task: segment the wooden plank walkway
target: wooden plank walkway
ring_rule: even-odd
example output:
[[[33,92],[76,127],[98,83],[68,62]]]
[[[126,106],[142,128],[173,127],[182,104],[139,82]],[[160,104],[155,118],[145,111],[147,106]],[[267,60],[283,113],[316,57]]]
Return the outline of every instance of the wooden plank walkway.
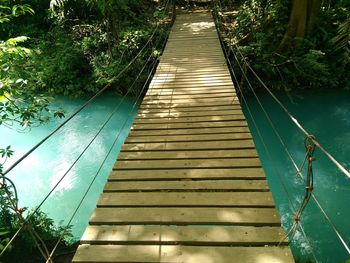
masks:
[[[124,145],[81,241],[73,262],[162,262],[223,263],[241,262],[256,263],[282,263],[294,262],[287,243],[277,246],[284,235],[257,153],[233,86],[225,61],[212,17],[209,12],[193,12],[178,15],[156,73],[142,104],[128,138]]]

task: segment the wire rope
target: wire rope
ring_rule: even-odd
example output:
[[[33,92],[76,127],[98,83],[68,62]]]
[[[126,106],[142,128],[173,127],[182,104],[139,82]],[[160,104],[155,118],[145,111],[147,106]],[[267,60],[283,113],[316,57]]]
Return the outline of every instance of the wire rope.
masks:
[[[153,38],[159,27],[159,26],[158,22],[157,24],[151,35],[147,41],[144,45],[128,64],[114,77],[112,78],[108,84],[107,84],[101,89],[93,96],[81,106],[64,121],[46,136],[15,162],[1,174],[3,176],[7,174],[26,158],[33,152],[53,135],[58,131],[71,120],[79,113],[94,101],[98,97],[111,86],[111,84],[123,74],[141,55]],[[165,7],[166,9],[169,2],[169,0],[166,3]]]
[[[141,71],[140,71],[133,84],[129,89],[107,120],[102,126],[98,132],[84,149],[83,151],[73,163],[68,170],[45,197],[32,213],[28,216],[27,220],[29,220],[40,208],[52,193],[55,189],[81,157],[90,146],[110,120],[117,111],[124,100],[129,93],[136,82],[139,78],[153,56],[152,53],[148,58]],[[9,172],[22,161],[31,153],[61,128],[70,120],[109,87],[108,84],[89,100],[80,108],[75,112],[64,122],[29,151],[23,156],[1,175],[3,178]],[[157,24],[156,28],[147,42],[135,57],[128,64],[114,79],[118,78],[121,74],[125,72],[127,68],[131,66],[134,61],[139,57],[145,48],[151,41],[155,34],[160,24]],[[1,252],[0,256],[2,256],[8,248],[14,241],[19,234],[24,228],[25,224],[22,225],[16,232]],[[35,242],[35,236],[38,236],[36,232],[33,233],[33,238]],[[166,4],[164,9],[166,10],[170,0],[168,0]],[[50,255],[46,262],[50,262],[52,256]],[[139,98],[142,94],[144,87],[143,87],[139,94]],[[156,63],[156,59],[153,63],[152,70]],[[42,254],[46,260],[46,257],[42,251]],[[15,187],[13,184],[16,194],[17,192]],[[38,246],[39,250],[40,248],[39,244]],[[47,250],[45,245],[45,250]]]
[[[243,100],[247,108],[248,113],[251,117],[254,126],[258,134],[259,138],[263,145],[265,151],[266,151],[269,161],[273,164],[272,167],[275,174],[277,175],[280,182],[286,194],[291,210],[295,213],[296,209],[292,201],[292,199],[284,182],[281,175],[277,169],[276,168],[276,164],[270,152],[258,126],[252,113],[250,109],[250,107],[246,100],[242,89],[239,83],[228,55],[229,55],[225,46],[225,45],[222,40],[221,36],[219,36],[224,51],[227,63],[238,87],[241,94]],[[304,237],[311,250],[312,255],[316,262],[318,262],[318,261],[313,251],[311,243],[306,234],[300,221],[300,227],[302,231]],[[215,19],[216,17],[216,22],[219,23],[217,18],[214,14]]]
[[[115,146],[120,136],[128,121],[131,116],[133,111],[141,98],[141,97],[143,93],[146,88],[149,81],[152,76],[153,72],[157,65],[156,59],[153,63],[147,78],[143,85],[143,86],[136,99],[136,100],[125,119],[118,133],[105,157],[99,167],[93,178],[77,206],[72,215],[66,226],[64,231],[66,231],[77,213],[86,197],[98,176],[103,167],[111,152]],[[49,256],[49,257],[46,262],[48,263],[51,259],[53,256],[59,244],[63,238],[65,233],[66,232],[63,232],[56,243]],[[166,42],[167,38],[168,37],[165,37],[165,38],[162,45],[163,49]],[[136,80],[132,83],[132,87],[136,82]]]
[[[250,82],[237,57],[231,46],[230,49],[237,63],[240,68],[243,75],[248,83],[248,85],[256,98],[265,115],[274,131],[280,142],[283,146],[289,158],[297,171],[297,174],[301,175],[301,179],[303,177],[301,173],[301,169],[299,169],[284,142],[266,111],[255,92]],[[335,225],[322,207],[315,194],[311,190],[311,195],[316,204],[325,218],[333,229],[337,236],[348,253],[350,254],[350,250],[344,239]],[[313,136],[308,133],[290,113],[287,109],[277,98],[267,86],[264,82],[265,87],[269,92],[272,97],[279,103],[283,110],[287,113],[289,117],[294,119],[298,123],[302,130],[305,135],[318,147],[320,147],[320,145]],[[244,60],[247,67],[252,71],[253,70],[243,55],[236,46],[236,48],[240,53],[241,56]],[[254,70],[254,74],[258,79],[258,77]],[[262,82],[261,78],[259,78],[259,82]],[[321,150],[325,151],[321,145]],[[342,169],[336,164],[341,171]]]

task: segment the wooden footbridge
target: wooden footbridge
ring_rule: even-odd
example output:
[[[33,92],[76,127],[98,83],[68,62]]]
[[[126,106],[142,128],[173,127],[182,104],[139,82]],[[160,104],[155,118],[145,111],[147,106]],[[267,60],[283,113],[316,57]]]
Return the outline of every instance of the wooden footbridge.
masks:
[[[282,263],[294,262],[289,248],[286,243],[279,244],[285,234],[280,225],[280,221],[246,121],[235,93],[211,14],[206,12],[193,12],[178,15],[156,73],[140,108],[136,119],[92,216],[72,262],[137,262],[240,263]]]

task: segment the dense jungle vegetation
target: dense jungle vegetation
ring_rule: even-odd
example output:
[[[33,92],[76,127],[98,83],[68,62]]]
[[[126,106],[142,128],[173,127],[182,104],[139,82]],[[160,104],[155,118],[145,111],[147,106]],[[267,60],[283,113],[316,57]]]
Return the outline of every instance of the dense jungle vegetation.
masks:
[[[169,20],[164,11],[164,1],[135,0],[0,0],[0,125],[12,126],[15,122],[25,128],[46,123],[53,117],[64,117],[64,110],[50,108],[50,96],[63,95],[78,97],[90,96],[107,85],[117,93],[124,94],[146,62],[150,65],[157,59],[161,51],[162,43],[159,39],[165,39]],[[350,2],[346,0],[254,0],[241,1],[223,0],[210,5],[216,9],[221,18],[226,30],[222,32],[227,45],[237,54],[240,63],[245,64],[247,60],[270,87],[284,90],[321,88],[350,89]],[[17,207],[16,195],[10,183],[1,177],[0,188],[0,253],[15,233],[21,227],[27,228],[24,211]],[[58,253],[65,253],[75,248],[70,239],[69,230],[56,226],[53,221],[40,211],[30,218],[30,224],[50,249],[61,236],[63,236]],[[0,262],[42,262],[42,257],[36,246],[30,231],[22,231],[6,253],[0,258]],[[145,53],[141,56],[126,71],[122,71],[146,44],[157,24],[161,26]],[[3,164],[13,153],[11,146],[3,145],[6,141],[2,138],[0,149],[0,172],[3,173]],[[190,1],[182,1],[178,4],[186,6]],[[253,80],[252,73],[247,70],[246,74]],[[153,53],[153,61],[146,60]],[[241,81],[244,87],[244,78],[240,75]],[[229,57],[235,62],[232,53]],[[237,75],[240,72],[236,63]],[[260,87],[256,81],[254,87]],[[146,75],[139,82],[145,81]]]
[[[135,86],[134,78],[145,65],[151,70],[151,66],[157,59],[166,38],[171,19],[167,14],[171,6],[165,3],[146,0],[120,0],[116,1],[104,0],[32,0],[28,1],[16,0],[0,0],[0,125],[11,127],[20,125],[24,129],[46,123],[52,118],[64,118],[64,110],[50,107],[51,96],[62,95],[84,98],[90,97],[105,86],[116,93],[125,94],[129,86],[133,85],[133,90],[129,95],[135,94],[146,79],[148,72],[141,76]],[[54,257],[55,262],[69,262],[69,258],[74,254],[75,241],[71,239],[70,229],[57,225],[44,213],[39,210],[28,218],[28,209],[18,207],[18,203],[16,190],[9,178],[3,176],[4,164],[13,154],[11,147],[6,145],[6,139],[1,137],[0,154],[0,210],[0,254],[19,229],[23,228],[16,239],[0,258],[0,262],[44,262],[43,255],[48,255],[58,240],[62,239]]]
[[[267,85],[272,88],[290,91],[297,89],[350,89],[350,2],[346,0],[306,0],[252,0],[237,2],[227,0],[215,1],[215,8],[219,14],[225,29],[223,35],[227,44],[237,56],[239,63],[243,65],[244,70],[253,83],[253,88],[259,88],[259,84],[245,65],[248,62]],[[231,53],[230,57],[235,65],[235,72],[239,75],[244,87],[245,82],[234,56]]]

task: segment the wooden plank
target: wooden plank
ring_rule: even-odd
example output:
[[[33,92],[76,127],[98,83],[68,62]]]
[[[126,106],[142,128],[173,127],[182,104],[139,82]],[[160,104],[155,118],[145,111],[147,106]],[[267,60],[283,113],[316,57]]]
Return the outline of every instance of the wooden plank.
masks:
[[[244,158],[222,159],[209,159],[210,157],[208,155],[208,159],[202,160],[204,159],[179,160],[180,159],[172,160],[121,160],[117,161],[114,167],[115,170],[122,170],[137,169],[141,170],[156,169],[176,169],[180,168],[184,169],[188,168],[192,169],[193,168],[231,168],[254,167],[261,167],[261,164],[258,158]]]
[[[206,61],[199,61],[196,63],[188,62],[188,61],[184,63],[175,63],[177,62],[173,60],[175,59],[185,59],[194,55],[190,53],[180,53],[176,54],[176,53],[171,54],[167,52],[162,56],[160,61],[162,67],[165,64],[172,66],[175,66],[179,68],[183,68],[185,69],[191,67],[194,69],[197,69],[203,67],[207,68],[208,67],[220,67],[224,64],[226,67],[226,62],[223,57],[222,53],[219,52],[221,51],[212,50],[208,50],[210,51],[204,51],[196,53],[196,58],[201,59],[206,59]],[[213,53],[209,56],[208,57],[208,53]]]
[[[235,95],[231,95],[233,96],[227,96],[216,98],[194,98],[180,99],[176,99],[170,98],[172,99],[150,100],[144,100],[141,104],[142,107],[151,107],[151,108],[155,106],[160,107],[158,106],[166,107],[175,105],[184,105],[188,104],[200,106],[204,104],[207,105],[211,105],[215,106],[216,104],[220,105],[225,104],[232,104],[236,103],[237,105],[239,102],[239,98]]]
[[[165,62],[165,60],[161,60],[157,68],[157,73],[160,74],[179,74],[191,72],[191,74],[208,74],[223,73],[230,74],[230,72],[226,66],[225,64],[220,65],[218,64],[214,66],[213,65],[204,67],[195,67],[194,65],[190,67],[189,66],[185,67],[183,67],[180,65],[174,65],[171,61],[169,62]],[[171,59],[182,59],[182,57],[174,57]]]
[[[180,101],[187,100],[192,100],[196,102],[199,100],[208,100],[212,99],[213,101],[222,100],[237,100],[237,96],[236,94],[232,92],[233,93],[224,93],[219,95],[215,94],[196,94],[176,95],[163,95],[159,94],[155,95],[147,95],[147,99],[142,100],[146,103],[168,103],[176,103]]]
[[[226,65],[226,61],[221,57],[222,58],[218,58],[214,57],[216,58],[207,59],[207,61],[198,62],[177,62],[173,60],[170,60],[168,59],[159,63],[158,66],[162,66],[166,65],[175,66],[183,68],[194,67],[192,68],[211,67],[221,67],[222,65]],[[213,81],[210,79],[208,79],[208,81]],[[229,77],[229,75],[225,76],[228,77]],[[213,51],[208,51],[211,52]]]
[[[216,43],[220,43],[221,42],[217,39],[218,40],[208,41],[198,41],[196,42],[196,46],[201,47],[213,48],[213,45],[214,47]],[[171,49],[178,49],[178,43],[170,40],[167,44],[166,47],[166,48]],[[192,47],[194,46],[192,42],[190,41],[183,41],[182,45],[184,45],[181,47]]]
[[[200,58],[192,57],[189,57],[185,58],[168,58],[165,62],[167,61],[169,63],[180,62],[178,63],[185,62],[200,63],[209,61],[220,62],[225,63],[226,62],[225,58],[212,59],[208,58]]]
[[[102,224],[106,225],[141,224],[145,225],[148,224],[160,225],[164,224],[183,225],[207,225],[211,224],[218,225],[239,225],[270,226],[279,226],[281,225],[279,216],[274,208],[234,208],[220,207],[198,208],[193,207],[189,208],[121,208],[117,209],[109,208],[96,208],[90,219],[90,225],[98,225]]]
[[[232,110],[228,110],[208,111],[202,111],[182,112],[169,112],[150,113],[146,111],[140,111],[137,116],[137,118],[141,119],[142,118],[170,118],[191,117],[195,117],[216,115],[242,115],[243,113],[241,109],[230,109]]]
[[[246,125],[241,127],[219,127],[205,128],[181,129],[174,129],[152,130],[140,130],[132,129],[130,133],[129,132],[129,136],[147,136],[174,135],[189,135],[208,134],[212,134],[233,133],[240,133],[240,132],[244,133],[249,131],[249,129]]]
[[[210,97],[211,96],[192,97],[190,96],[187,98],[181,98],[171,97],[167,99],[165,98],[158,97],[151,99],[143,100],[142,104],[140,105],[148,105],[167,104],[174,104],[183,103],[181,104],[188,103],[197,103],[199,104],[203,102],[203,103],[210,102],[228,102],[226,103],[238,102],[239,100],[237,96],[238,95],[233,94],[227,95],[226,93],[226,96],[222,96],[218,97],[214,96]]]
[[[227,81],[226,82],[208,83],[210,82],[202,83],[197,83],[190,84],[176,83],[166,82],[160,83],[156,83],[149,86],[149,89],[156,90],[166,89],[171,88],[175,89],[182,88],[191,88],[202,87],[213,88],[213,89],[222,87],[223,86],[233,85],[231,82]]]
[[[229,104],[229,105],[209,106],[203,106],[189,107],[185,105],[181,107],[165,108],[151,108],[141,109],[140,108],[139,113],[153,113],[157,112],[157,113],[161,112],[172,113],[195,112],[202,111],[210,113],[211,111],[230,110],[234,110],[241,109],[241,108],[240,104]]]
[[[228,75],[212,78],[214,77],[202,77],[204,76],[189,78],[190,77],[184,78],[185,77],[180,78],[181,74],[179,77],[179,75],[174,78],[173,76],[164,76],[154,77],[151,83],[156,83],[171,82],[175,83],[192,84],[200,84],[204,82],[213,83],[227,82],[232,81],[231,77]]]
[[[208,36],[204,35],[200,36],[172,36],[170,34],[168,40],[172,42],[178,42],[182,43],[186,41],[208,41],[210,40],[217,41],[217,43],[219,43],[217,37],[218,36]]]
[[[185,99],[192,99],[215,98],[219,98],[221,97],[234,99],[237,95],[233,91],[226,93],[220,93],[214,94],[216,93],[206,94],[203,93],[199,94],[190,94],[178,95],[174,94],[168,95],[162,94],[161,91],[159,93],[155,94],[149,94],[145,97],[144,101],[148,101],[161,100],[159,101],[165,100],[169,100],[173,101]]]
[[[207,78],[209,78],[204,74],[200,74],[202,73],[196,74],[191,74],[185,75],[181,73],[180,74],[170,73],[159,73],[157,79],[160,81],[166,81],[170,82],[171,81],[175,81],[180,80],[179,82],[181,82],[181,80],[185,80],[192,78],[200,79]],[[233,87],[233,83],[231,82],[225,87],[215,88],[217,90],[221,89],[228,88],[228,87],[232,89]],[[183,87],[182,88],[178,88],[175,90],[196,90],[192,87]],[[201,87],[202,90],[212,90],[213,88],[211,87]],[[228,76],[226,73],[217,73],[217,75],[223,75]],[[196,86],[199,87],[200,87],[200,83]],[[213,78],[215,77],[210,77]]]
[[[187,245],[209,245],[218,246],[222,245],[231,246],[257,246],[278,245],[285,235],[280,227],[271,227],[231,226],[154,226],[142,226],[138,225],[126,226],[120,225],[118,226],[88,226],[81,240],[81,243],[100,244],[146,244],[151,245],[164,244],[162,245],[171,244],[176,245],[180,244]],[[286,244],[286,242],[282,242],[282,246]]]
[[[168,180],[191,179],[195,180],[198,179],[204,180],[221,179],[258,179],[265,178],[265,174],[261,168],[223,168],[219,169],[181,169],[171,170],[167,169],[161,170],[162,169],[154,170],[146,170],[142,172],[135,170],[126,170],[112,171],[109,178],[110,181],[124,181],[128,180],[132,181],[145,180]]]
[[[207,88],[201,89],[196,88],[194,89],[173,89],[153,90],[149,89],[146,95],[147,96],[171,96],[169,95],[176,96],[181,96],[186,95],[184,96],[192,95],[201,94],[199,95],[219,94],[236,94],[235,90],[231,87],[227,87],[218,89],[205,89]]]
[[[230,84],[221,85],[217,85],[210,87],[203,86],[199,85],[199,84],[194,87],[184,86],[186,87],[164,87],[159,89],[155,89],[149,88],[149,91],[156,92],[180,92],[184,93],[185,92],[198,91],[196,92],[213,91],[218,92],[223,89],[228,89],[232,92],[233,91],[234,93],[234,87],[232,83],[228,83]]]
[[[184,206],[199,207],[274,207],[274,202],[270,192],[188,192],[184,193],[180,192],[142,192],[140,193],[102,193],[98,202],[98,207],[180,207]]]
[[[175,88],[175,89],[153,90],[149,90],[146,95],[147,97],[150,96],[155,98],[153,99],[169,99],[172,97],[179,98],[183,97],[184,98],[188,98],[189,96],[200,97],[216,96],[217,95],[222,94],[221,97],[225,96],[224,95],[228,96],[237,95],[233,89],[234,88],[229,88],[222,90],[188,90],[190,91],[179,90]]]
[[[224,72],[203,72],[205,73],[189,71],[185,72],[164,72],[156,71],[154,78],[161,78],[159,77],[166,78],[170,78],[168,77],[177,78],[188,78],[192,77],[196,78],[205,77],[212,77],[212,78],[225,76],[229,76],[229,71],[225,70],[222,71]],[[183,59],[179,58],[173,58],[172,60],[180,61]]]
[[[183,141],[181,142],[188,141],[215,141],[226,140],[247,139],[251,139],[252,137],[250,133],[233,133],[231,134],[212,134],[202,135],[204,134],[196,135],[181,135],[173,136],[169,135],[163,136],[144,136],[132,137],[128,137],[125,143],[132,143],[163,142],[178,142]]]
[[[215,149],[250,149],[255,148],[254,144],[252,140],[230,140],[226,141],[216,141],[194,142],[178,142],[156,143],[141,143],[133,144],[134,143],[127,144],[122,145],[122,151],[136,151],[169,150],[192,150]]]
[[[203,74],[207,73],[209,74],[218,73],[223,74],[221,73],[230,74],[229,70],[227,69],[226,65],[218,66],[214,67],[196,68],[195,67],[191,68],[182,68],[177,66],[165,65],[163,66],[158,66],[157,71],[158,74],[166,74],[175,73],[180,74],[184,72],[187,73],[190,71],[193,74]],[[178,57],[179,59],[182,57]]]
[[[157,68],[157,74],[162,75],[168,74],[169,76],[170,74],[177,75],[184,74],[188,75],[192,75],[196,76],[206,74],[230,74],[230,71],[222,66],[223,67],[219,67],[207,69],[208,68],[200,69],[192,69],[190,70],[186,69],[176,66],[162,66]]]
[[[206,122],[212,122],[233,121],[244,121],[245,119],[244,115],[237,114],[235,115],[214,115],[208,116],[188,117],[184,117],[170,118],[166,117],[160,118],[137,118],[134,120],[134,124],[149,124],[180,123],[186,123],[191,122],[189,123]]]
[[[201,181],[183,180],[177,181],[144,181],[136,182],[138,181],[128,182],[117,182],[113,181],[107,183],[104,189],[104,192],[139,191],[182,191],[247,191],[268,191],[269,189],[268,185],[266,180],[205,180]]]
[[[176,123],[154,124],[155,123],[147,124],[135,124],[132,126],[134,130],[151,130],[172,129],[178,129],[203,128],[207,128],[228,127],[244,127],[248,126],[246,121],[238,120],[233,120],[235,121],[228,120],[230,121],[219,121],[213,122],[209,121],[205,122],[187,123]]]
[[[148,104],[141,104],[139,108],[142,110],[147,109],[162,109],[162,110],[178,108],[191,108],[194,110],[197,108],[207,107],[211,107],[215,108],[223,106],[240,106],[240,104],[238,100],[234,101],[230,100],[226,101],[209,101],[201,102],[196,100],[195,102],[189,102],[184,101],[173,103],[168,103]]]
[[[170,151],[151,151],[129,152],[125,152],[121,151],[118,156],[118,160],[137,160],[158,159],[162,160],[167,159],[199,159],[201,158],[206,159],[209,155],[211,159],[212,158],[232,158],[245,157],[250,158],[259,157],[255,149],[239,149],[235,150],[202,150],[178,151],[174,150]]]
[[[73,258],[73,262],[88,263],[105,262],[103,263],[130,262],[138,262],[151,263],[158,262],[177,263],[181,262],[192,263],[230,263],[234,262],[255,263],[294,263],[290,249],[284,246],[278,247],[226,247],[194,246],[179,246],[151,245],[147,246],[125,245],[81,245]]]
[[[196,55],[198,54],[199,58],[201,56],[209,59],[214,57],[223,59],[223,55],[222,51],[218,48],[206,48],[204,47],[199,50],[197,48]],[[176,50],[170,48],[165,50],[165,52],[163,53],[165,57],[170,56],[188,56],[186,57],[193,55],[193,54],[195,50],[196,49],[188,47],[188,49],[184,49],[180,51]]]
[[[180,78],[181,75],[177,75],[175,76],[171,75],[169,76],[161,76],[153,78],[151,85],[155,84],[156,83],[169,83],[188,84],[193,84],[200,85],[203,83],[215,83],[230,82],[231,80],[231,84],[232,86],[232,81],[229,75],[214,78],[210,77],[211,78],[201,76],[199,77],[194,77],[193,79],[189,78],[190,77],[184,78],[185,77]]]
[[[197,58],[208,58],[206,59],[215,58],[223,58],[223,54],[221,50],[217,48],[204,49],[203,47],[203,50],[197,50],[196,54],[195,54]],[[162,56],[163,57],[187,57],[192,56],[194,55],[192,50],[188,50],[188,52],[184,47],[184,49],[180,51],[172,49],[168,49],[166,48]],[[187,39],[185,40],[189,40],[191,39]],[[183,44],[185,42],[184,40]],[[213,53],[210,52],[212,51]]]
[[[142,113],[145,111],[141,111],[137,116],[137,119],[147,119],[166,118],[183,118],[194,117],[209,116],[213,115],[215,116],[222,115],[226,116],[231,115],[241,115],[243,114],[242,110],[238,109],[236,110],[231,110],[213,111],[207,112],[203,111],[191,112],[174,112],[146,113]]]

